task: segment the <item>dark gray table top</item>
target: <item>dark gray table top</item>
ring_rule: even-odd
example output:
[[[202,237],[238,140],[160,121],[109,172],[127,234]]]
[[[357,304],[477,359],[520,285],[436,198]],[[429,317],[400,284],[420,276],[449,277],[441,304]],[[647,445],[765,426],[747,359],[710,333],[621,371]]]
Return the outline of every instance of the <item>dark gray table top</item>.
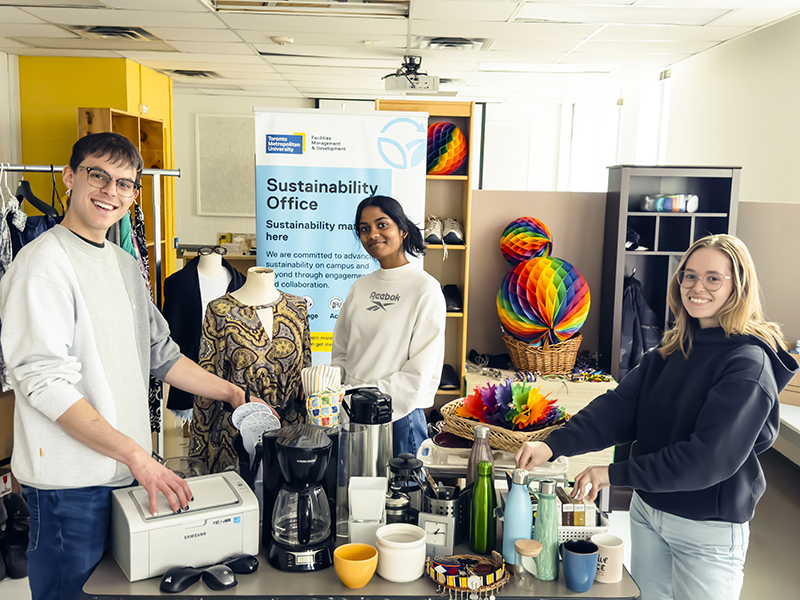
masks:
[[[346,587],[339,580],[333,567],[321,571],[302,573],[285,572],[274,569],[267,561],[266,556],[263,552],[259,557],[260,565],[258,571],[250,575],[238,575],[238,586],[225,591],[212,591],[201,581],[192,586],[179,596],[184,598],[213,596],[278,600],[300,599],[349,600],[365,600],[369,598],[398,599],[404,600],[409,597],[439,600],[448,596],[437,593],[437,585],[426,576],[409,583],[394,583],[384,580],[376,573],[366,587],[354,590]],[[534,580],[526,577],[526,582],[521,582],[512,576],[510,581],[494,594],[502,600],[542,598],[631,599],[640,599],[640,591],[628,572],[624,569],[622,581],[616,584],[594,583],[589,592],[577,594],[567,589],[561,573],[556,581],[549,582]],[[103,599],[124,598],[149,598],[154,596],[171,597],[159,591],[160,577],[130,583],[111,555],[107,553],[84,587],[84,592],[93,598]]]

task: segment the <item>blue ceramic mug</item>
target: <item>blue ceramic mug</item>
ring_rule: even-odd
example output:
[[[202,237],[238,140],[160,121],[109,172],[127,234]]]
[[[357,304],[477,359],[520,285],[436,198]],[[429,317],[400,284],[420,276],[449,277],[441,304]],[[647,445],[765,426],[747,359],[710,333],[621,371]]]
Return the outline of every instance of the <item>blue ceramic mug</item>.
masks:
[[[579,593],[588,591],[594,582],[598,558],[598,546],[588,540],[569,540],[560,545],[559,552],[562,559],[564,576],[567,587],[572,591]]]

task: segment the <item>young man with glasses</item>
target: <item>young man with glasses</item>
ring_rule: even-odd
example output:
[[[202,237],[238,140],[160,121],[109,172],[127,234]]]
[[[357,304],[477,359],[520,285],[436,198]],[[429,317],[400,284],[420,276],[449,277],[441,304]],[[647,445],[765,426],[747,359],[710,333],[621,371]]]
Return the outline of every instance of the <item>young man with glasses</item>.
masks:
[[[107,230],[123,217],[138,193],[143,165],[139,151],[124,137],[113,132],[85,136],[74,145],[72,157],[62,173],[71,200],[62,223],[23,247],[0,283],[0,318],[2,322],[2,346],[16,397],[12,472],[23,485],[23,494],[31,513],[28,571],[33,600],[41,598],[75,599],[108,545],[112,490],[138,481],[149,493],[150,511],[155,514],[158,493],[165,495],[173,512],[191,510],[192,493],[187,483],[152,458],[148,408],[148,381],[150,374],[179,388],[237,406],[245,402],[243,390],[207,372],[182,355],[170,336],[169,328],[151,300],[135,260],[119,247],[104,240]]]

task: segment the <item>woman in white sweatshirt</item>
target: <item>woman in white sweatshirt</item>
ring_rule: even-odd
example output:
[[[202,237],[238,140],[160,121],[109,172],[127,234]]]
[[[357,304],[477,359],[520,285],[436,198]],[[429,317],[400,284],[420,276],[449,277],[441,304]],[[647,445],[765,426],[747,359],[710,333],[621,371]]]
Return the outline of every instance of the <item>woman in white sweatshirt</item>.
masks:
[[[340,312],[333,334],[332,364],[341,368],[344,374],[344,384],[350,387],[374,386],[392,397],[393,417],[393,448],[395,456],[402,452],[415,453],[428,433],[423,409],[432,406],[439,383],[444,357],[445,301],[438,281],[419,266],[409,262],[407,255],[418,256],[424,253],[424,245],[420,230],[411,222],[396,199],[384,196],[373,196],[362,201],[356,209],[355,229],[364,248],[380,265],[380,269],[361,278],[354,283]]]

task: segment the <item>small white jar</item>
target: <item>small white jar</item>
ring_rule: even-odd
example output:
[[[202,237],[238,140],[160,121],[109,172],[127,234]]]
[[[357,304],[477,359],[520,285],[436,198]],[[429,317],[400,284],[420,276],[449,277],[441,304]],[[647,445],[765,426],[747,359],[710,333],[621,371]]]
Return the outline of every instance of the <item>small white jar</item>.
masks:
[[[414,581],[423,575],[424,571],[426,555],[426,532],[421,528],[414,525],[402,523],[396,523],[380,527],[376,533],[377,546],[379,554],[377,571],[380,576],[388,581],[400,583]]]

